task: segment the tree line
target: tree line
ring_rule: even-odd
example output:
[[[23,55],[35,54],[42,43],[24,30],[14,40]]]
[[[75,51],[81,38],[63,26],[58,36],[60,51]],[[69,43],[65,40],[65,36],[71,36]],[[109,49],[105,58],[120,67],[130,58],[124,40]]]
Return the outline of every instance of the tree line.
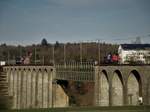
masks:
[[[25,46],[18,45],[18,46],[2,44],[0,46],[0,61],[5,61],[8,63],[16,63],[13,61],[15,61],[17,57],[24,57],[28,55],[30,51],[32,54],[30,61],[30,64],[52,64],[55,60],[55,63],[64,63],[64,61],[69,62],[78,62],[82,60],[83,62],[87,61],[91,62],[96,61],[98,61],[100,56],[100,60],[102,64],[104,60],[105,55],[106,57],[108,53],[117,53],[118,49],[118,45],[114,44],[110,44],[103,42],[104,43],[91,42],[73,43],[59,43],[57,40],[55,44],[48,43],[46,39],[42,39],[41,43],[40,44],[36,44]]]

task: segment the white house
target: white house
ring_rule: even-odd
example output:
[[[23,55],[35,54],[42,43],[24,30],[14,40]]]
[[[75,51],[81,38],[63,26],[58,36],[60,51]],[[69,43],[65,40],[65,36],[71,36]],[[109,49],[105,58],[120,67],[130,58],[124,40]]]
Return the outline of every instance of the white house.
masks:
[[[0,66],[2,66],[6,65],[6,62],[4,61],[0,61]]]
[[[143,64],[150,64],[150,44],[121,44],[118,49],[118,53],[120,60],[119,59],[120,64],[128,64],[132,63]]]

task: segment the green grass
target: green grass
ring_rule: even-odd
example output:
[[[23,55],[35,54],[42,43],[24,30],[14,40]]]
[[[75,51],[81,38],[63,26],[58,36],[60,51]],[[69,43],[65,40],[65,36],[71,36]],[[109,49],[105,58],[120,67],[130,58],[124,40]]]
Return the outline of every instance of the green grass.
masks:
[[[118,107],[120,106],[117,106],[113,107],[77,107],[61,108],[55,108],[39,109],[30,109],[14,110],[0,110],[0,112],[150,112],[150,106],[122,106]]]

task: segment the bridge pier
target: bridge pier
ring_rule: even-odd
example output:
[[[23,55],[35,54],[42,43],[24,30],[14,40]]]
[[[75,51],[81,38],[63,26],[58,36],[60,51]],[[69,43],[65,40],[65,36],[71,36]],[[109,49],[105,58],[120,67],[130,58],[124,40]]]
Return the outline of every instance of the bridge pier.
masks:
[[[150,105],[150,72],[148,71],[144,71],[143,74],[144,74],[143,83],[142,89],[143,103],[145,105]]]
[[[110,80],[109,85],[109,106],[112,106],[113,105],[112,101],[113,103],[112,98],[113,97],[112,90],[112,82]]]
[[[127,92],[127,82],[125,80],[125,83],[123,87],[123,92],[124,90],[123,95],[123,97],[124,105],[128,105],[128,101]]]

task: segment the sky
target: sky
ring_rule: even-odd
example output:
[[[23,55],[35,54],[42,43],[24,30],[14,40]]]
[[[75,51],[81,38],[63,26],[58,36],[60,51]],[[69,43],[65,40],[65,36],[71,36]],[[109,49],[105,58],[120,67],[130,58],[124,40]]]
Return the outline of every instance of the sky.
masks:
[[[25,45],[36,44],[40,43],[44,37],[49,43],[53,43],[57,41],[62,42],[77,42],[96,41],[98,38],[101,42],[124,43],[130,43],[135,40],[137,36],[140,36],[143,43],[150,43],[150,0],[0,0],[0,43],[12,44],[19,45]]]

